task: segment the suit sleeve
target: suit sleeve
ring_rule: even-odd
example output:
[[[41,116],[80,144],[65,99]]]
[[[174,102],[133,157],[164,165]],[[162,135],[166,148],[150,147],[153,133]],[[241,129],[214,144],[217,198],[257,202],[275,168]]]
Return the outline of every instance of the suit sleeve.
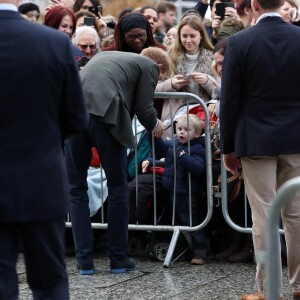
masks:
[[[151,64],[141,70],[140,77],[137,87],[136,96],[135,106],[135,110],[137,117],[141,123],[148,131],[152,131],[156,125],[157,119],[156,113],[155,109],[153,105],[154,94],[155,88],[157,84],[159,75],[159,69],[157,65]]]
[[[62,97],[60,111],[60,118],[61,130],[63,139],[67,138],[68,136],[86,128],[88,123],[88,116],[79,77],[78,69],[75,62],[71,48],[70,40],[67,40],[66,47],[67,48],[65,60],[66,64],[65,77],[63,89],[62,93]]]
[[[220,132],[221,152],[224,154],[230,153],[235,151],[235,143],[234,145],[236,127],[239,116],[242,94],[241,92],[242,88],[242,80],[241,82],[242,74],[241,68],[242,66],[242,62],[240,58],[240,52],[237,46],[237,42],[234,36],[229,39],[225,55],[222,71],[221,96],[220,107]]]

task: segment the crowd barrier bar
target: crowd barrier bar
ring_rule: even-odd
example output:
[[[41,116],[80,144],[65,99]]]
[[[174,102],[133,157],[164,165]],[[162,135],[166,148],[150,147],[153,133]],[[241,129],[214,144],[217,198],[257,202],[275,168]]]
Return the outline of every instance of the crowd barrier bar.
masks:
[[[223,160],[223,155],[220,157],[222,158],[221,167],[221,178],[222,176],[221,183],[221,196],[222,210],[224,218],[228,225],[235,230],[244,233],[252,233],[252,228],[247,228],[247,207],[245,204],[245,213],[244,211],[245,217],[245,227],[242,227],[234,223],[231,218],[228,211],[228,205],[227,184],[227,172],[224,165]],[[284,230],[283,229],[279,229],[279,234],[284,234]],[[248,201],[247,198],[246,191],[244,199],[245,203]]]
[[[180,232],[190,232],[199,230],[205,227],[209,222],[212,216],[213,212],[213,193],[212,170],[211,144],[210,129],[210,122],[209,113],[205,102],[199,97],[195,95],[190,93],[180,92],[155,92],[154,98],[168,99],[166,98],[185,99],[193,99],[196,103],[200,104],[203,109],[205,117],[205,140],[206,162],[206,182],[207,204],[207,214],[203,222],[198,225],[193,227],[189,226],[181,226],[159,225],[150,225],[128,224],[128,230],[145,231],[160,231],[173,232],[173,233],[163,266],[165,267],[169,267],[171,263],[173,255]],[[102,213],[102,223],[91,223],[93,229],[107,229],[107,223],[104,223],[103,212]],[[72,226],[71,222],[66,222],[66,227],[70,227]],[[103,204],[101,210],[103,211]],[[187,101],[189,104],[190,100]]]
[[[266,249],[264,257],[265,265],[266,269],[267,291],[266,295],[267,299],[279,299],[279,294],[278,287],[280,284],[280,279],[278,275],[280,268],[279,263],[280,259],[280,255],[278,247],[279,241],[279,236],[278,232],[279,228],[280,213],[283,206],[295,196],[296,192],[300,190],[300,177],[296,177],[286,182],[279,188],[278,192],[271,205],[268,217],[267,224],[266,237],[265,235],[266,243]]]

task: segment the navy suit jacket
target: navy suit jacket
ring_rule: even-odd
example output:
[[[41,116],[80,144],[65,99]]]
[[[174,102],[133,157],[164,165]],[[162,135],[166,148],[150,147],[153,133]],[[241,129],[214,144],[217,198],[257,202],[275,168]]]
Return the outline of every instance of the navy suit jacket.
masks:
[[[86,127],[88,120],[79,78],[71,48],[70,41],[66,35],[45,26],[31,23],[20,16],[19,12],[9,11],[0,11],[0,101],[1,105],[0,116],[0,222],[16,222],[39,221],[62,218],[66,215],[69,194],[63,149],[63,140],[70,135]]]
[[[300,69],[300,28],[286,23],[279,17],[268,17],[260,20],[258,24],[242,31],[229,38],[222,71],[222,86],[220,106],[220,119],[221,149],[222,153],[229,153],[234,151],[238,157],[255,156],[270,156],[287,154],[300,153],[300,83],[299,79]]]

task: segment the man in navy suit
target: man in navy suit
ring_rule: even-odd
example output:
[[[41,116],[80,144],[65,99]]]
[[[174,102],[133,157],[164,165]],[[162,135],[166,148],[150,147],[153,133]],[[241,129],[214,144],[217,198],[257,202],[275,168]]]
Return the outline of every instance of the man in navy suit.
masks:
[[[224,155],[224,162],[226,167],[231,173],[236,174],[238,168],[242,166],[248,197],[252,212],[253,227],[252,231],[254,246],[256,253],[264,250],[265,227],[269,208],[278,188],[289,179],[300,175],[300,100],[299,85],[300,63],[299,55],[300,51],[300,29],[283,21],[279,13],[283,0],[252,0],[252,8],[258,18],[256,25],[230,37],[223,66],[220,118],[221,134],[221,150]],[[282,211],[282,220],[285,227],[289,273],[294,299],[300,299],[300,198],[298,193]],[[242,299],[264,299],[263,293],[266,288],[264,271],[262,264],[258,261],[256,277],[259,289],[258,293],[245,295]],[[281,284],[278,288],[278,293],[282,295]]]
[[[24,19],[17,11],[17,0],[0,0],[0,80],[1,84],[0,95],[0,231],[0,299],[10,300],[18,298],[18,282],[16,270],[16,264],[18,256],[18,244],[20,239],[25,259],[28,283],[32,291],[34,299],[69,299],[68,282],[64,260],[64,222],[67,212],[69,198],[68,183],[63,150],[64,138],[83,129],[87,126],[88,119],[77,69],[73,56],[70,42],[67,36],[47,27],[34,24]]]

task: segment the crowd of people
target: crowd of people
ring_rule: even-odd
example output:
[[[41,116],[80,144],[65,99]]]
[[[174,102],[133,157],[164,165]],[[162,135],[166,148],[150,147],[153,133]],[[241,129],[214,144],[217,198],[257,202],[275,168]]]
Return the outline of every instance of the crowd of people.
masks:
[[[91,160],[99,156],[96,168],[103,167],[108,189],[105,210],[107,225],[107,250],[111,273],[123,273],[134,270],[135,262],[128,255],[128,224],[149,224],[148,208],[154,196],[153,185],[163,197],[175,219],[172,225],[195,226],[200,224],[206,209],[205,193],[206,167],[203,112],[194,98],[154,99],[154,92],[187,92],[201,98],[207,106],[212,124],[212,133],[217,130],[212,141],[212,154],[214,170],[214,183],[218,184],[222,154],[229,177],[243,174],[250,207],[248,218],[253,228],[252,237],[232,230],[226,223],[221,214],[216,213],[208,228],[187,233],[192,254],[191,265],[204,265],[210,258],[239,262],[252,260],[254,253],[264,250],[264,240],[267,212],[277,189],[289,179],[300,175],[300,165],[298,133],[299,106],[297,76],[300,70],[297,58],[300,48],[294,41],[300,34],[300,9],[294,0],[236,0],[225,2],[221,0],[199,0],[193,9],[188,10],[177,20],[176,7],[172,2],[162,1],[155,7],[126,8],[115,17],[105,14],[99,0],[50,1],[46,9],[44,20],[40,21],[40,8],[32,1],[0,0],[0,20],[7,32],[0,32],[1,81],[4,85],[0,97],[5,103],[1,115],[0,140],[4,146],[1,161],[3,166],[0,205],[0,233],[5,239],[5,247],[0,247],[0,275],[7,280],[0,283],[0,299],[18,299],[18,290],[15,268],[20,238],[26,262],[27,278],[35,299],[69,299],[68,284],[64,261],[64,217],[70,212],[78,273],[82,275],[95,274],[88,178]],[[299,239],[300,235],[299,197],[295,194],[295,199],[282,211],[282,221],[286,231],[287,259],[294,300],[300,299]],[[132,125],[136,117],[143,130],[144,153],[138,159],[137,174],[128,176],[128,151],[137,145]],[[257,293],[242,296],[244,300],[265,300],[266,278],[263,265],[257,261]],[[245,223],[243,202],[236,199],[228,204],[233,220],[240,226]],[[225,243],[214,252],[209,242],[211,231],[220,230],[227,238]],[[15,49],[22,49],[29,37],[34,46],[22,53],[28,60],[15,59]],[[18,187],[18,192],[13,192],[12,183]],[[282,300],[281,284],[277,293]],[[13,88],[10,80],[17,84],[18,89]],[[17,19],[20,25],[10,26]],[[18,44],[11,44],[11,35]]]

